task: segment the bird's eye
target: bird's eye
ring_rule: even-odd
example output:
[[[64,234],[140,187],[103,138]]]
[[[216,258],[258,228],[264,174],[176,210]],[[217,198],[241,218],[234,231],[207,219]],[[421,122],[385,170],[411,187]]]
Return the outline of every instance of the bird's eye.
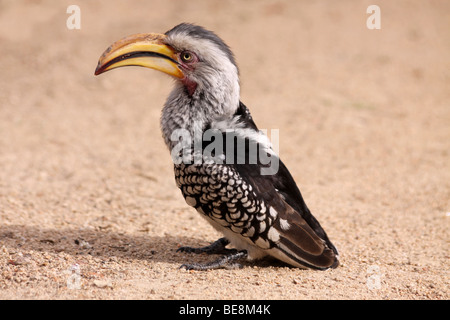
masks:
[[[181,53],[181,60],[184,62],[189,62],[193,60],[193,54],[190,52],[186,51]]]

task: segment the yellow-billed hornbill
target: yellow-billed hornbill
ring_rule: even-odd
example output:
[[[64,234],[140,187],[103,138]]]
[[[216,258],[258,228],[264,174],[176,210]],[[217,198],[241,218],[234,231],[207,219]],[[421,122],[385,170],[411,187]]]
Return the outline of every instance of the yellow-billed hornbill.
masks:
[[[163,108],[161,122],[163,136],[174,160],[175,179],[188,205],[193,207],[215,228],[225,236],[205,248],[180,247],[178,251],[198,253],[226,253],[220,259],[206,264],[183,264],[186,269],[204,270],[222,267],[233,261],[246,258],[252,260],[269,255],[296,267],[319,269],[336,268],[339,263],[337,251],[318,222],[309,211],[295,182],[288,170],[274,152],[268,139],[256,126],[247,107],[240,100],[240,90],[238,69],[233,54],[230,49],[216,34],[197,25],[181,23],[164,34],[136,34],[113,43],[100,57],[95,75],[122,66],[143,66],[161,71],[174,77],[177,81]],[[267,157],[279,164],[270,172],[262,172],[269,167]],[[230,243],[233,249],[225,248]],[[211,133],[205,138],[207,132]]]

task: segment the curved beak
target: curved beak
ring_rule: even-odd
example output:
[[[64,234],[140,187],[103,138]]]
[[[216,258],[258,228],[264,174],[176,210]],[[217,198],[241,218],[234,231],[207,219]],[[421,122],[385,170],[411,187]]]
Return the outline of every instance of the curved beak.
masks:
[[[177,57],[175,51],[163,41],[166,36],[163,34],[149,33],[151,34],[137,34],[129,36],[114,43],[103,53],[99,60],[94,74],[97,75],[116,68],[124,66],[141,66],[161,71],[174,77],[182,79],[185,76],[178,66]]]

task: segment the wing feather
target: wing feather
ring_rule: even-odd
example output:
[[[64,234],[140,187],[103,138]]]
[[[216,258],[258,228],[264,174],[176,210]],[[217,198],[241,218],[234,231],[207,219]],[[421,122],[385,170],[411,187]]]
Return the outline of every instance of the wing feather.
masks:
[[[279,171],[273,175],[261,175],[262,164],[234,164],[236,169],[245,181],[253,186],[257,198],[262,200],[276,211],[277,216],[272,226],[276,231],[277,236],[276,246],[271,249],[275,255],[279,255],[288,263],[319,269],[326,269],[330,267],[335,267],[339,264],[337,250],[318,221],[310,212],[292,176],[287,168],[279,158],[272,158],[272,161],[279,161]],[[254,130],[258,130],[247,108],[241,102],[239,113],[243,124],[248,128]],[[270,157],[276,157],[272,153]]]

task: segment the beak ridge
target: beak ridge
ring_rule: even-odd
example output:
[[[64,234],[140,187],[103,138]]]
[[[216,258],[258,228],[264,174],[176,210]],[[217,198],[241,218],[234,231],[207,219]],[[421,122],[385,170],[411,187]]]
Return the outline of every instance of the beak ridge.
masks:
[[[113,43],[100,57],[94,74],[97,75],[116,68],[124,66],[140,66],[150,68],[161,71],[176,78],[183,78],[184,76],[179,67],[175,50],[164,43],[165,34],[149,33],[151,34],[137,34],[129,36]]]

